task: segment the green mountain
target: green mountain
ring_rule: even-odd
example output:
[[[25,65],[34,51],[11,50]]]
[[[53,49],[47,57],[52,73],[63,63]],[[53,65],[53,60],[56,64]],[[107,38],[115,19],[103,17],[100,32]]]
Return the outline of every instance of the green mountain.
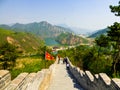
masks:
[[[24,53],[29,52],[35,52],[38,48],[44,44],[43,40],[41,38],[29,33],[21,32],[17,32],[13,31],[0,28],[0,37],[1,41],[0,39],[0,45],[1,45],[6,42],[7,42],[16,46],[18,50],[19,51]]]
[[[73,31],[67,28],[62,27],[53,25],[45,21],[41,21],[43,22],[35,23],[37,22],[26,24],[21,24],[17,23],[11,26],[4,25],[0,25],[0,27],[14,30],[15,31],[22,31],[32,33],[42,37],[43,38],[52,38],[56,37],[62,33],[65,32],[71,32]]]
[[[59,45],[61,44],[66,45],[64,44],[70,45],[74,45],[84,43],[88,42],[87,41],[86,39],[78,36],[74,34],[72,34],[73,32],[71,29],[62,27],[60,26],[53,25],[45,21],[41,21],[43,22],[35,23],[37,22],[26,24],[21,24],[17,23],[11,26],[5,25],[0,25],[0,27],[7,29],[9,29],[16,32],[22,32],[20,31],[24,32],[28,32],[40,37],[43,38],[47,46],[48,45]]]
[[[106,28],[105,29],[97,30],[99,31],[95,32],[88,37],[93,38],[100,36],[102,34],[106,34],[106,32],[110,29]]]
[[[79,36],[72,33],[62,33],[56,38],[56,42],[57,40],[60,44],[67,45],[74,45],[87,44],[89,43],[89,40],[87,38],[83,38]]]

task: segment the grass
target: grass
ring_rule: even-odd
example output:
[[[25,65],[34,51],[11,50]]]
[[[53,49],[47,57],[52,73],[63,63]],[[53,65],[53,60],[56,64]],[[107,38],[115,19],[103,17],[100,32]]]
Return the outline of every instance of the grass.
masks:
[[[20,73],[25,72],[29,73],[33,72],[37,72],[44,68],[48,68],[54,61],[48,61],[40,59],[39,57],[34,56],[32,57],[26,57],[17,59],[16,64],[16,66],[10,71],[12,76],[12,80],[13,79],[19,75]]]

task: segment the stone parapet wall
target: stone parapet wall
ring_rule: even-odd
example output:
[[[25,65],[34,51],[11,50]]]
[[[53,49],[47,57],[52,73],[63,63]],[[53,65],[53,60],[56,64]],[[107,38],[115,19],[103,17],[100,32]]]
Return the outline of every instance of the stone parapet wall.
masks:
[[[120,79],[116,78],[110,79],[111,78],[106,75],[108,74],[102,73],[97,74],[93,75],[90,71],[84,71],[77,67],[76,67],[73,65],[72,64],[69,60],[68,58],[67,58],[69,62],[70,66],[70,71],[76,79],[81,86],[86,90],[120,90]]]
[[[4,90],[8,85],[11,81],[11,76],[9,71],[5,70],[0,70],[0,90]]]
[[[50,81],[52,77],[52,73],[54,72],[55,65],[57,64],[58,58],[57,58],[54,64],[53,64],[47,69],[43,69],[40,71],[39,71],[36,73],[32,72],[34,73],[30,73],[30,74],[25,72],[18,75],[15,79],[11,81],[11,75],[9,71],[7,70],[0,70],[0,90],[46,90],[46,88],[48,88]]]
[[[21,90],[24,85],[25,83],[26,85],[26,80],[28,73],[22,73],[19,75],[12,81],[11,82],[5,89],[6,90]]]
[[[23,86],[22,85],[22,90],[26,90],[27,88],[28,86],[29,88],[30,82],[31,84],[34,80],[37,74],[38,73],[30,73],[25,80],[26,84],[25,82]]]
[[[49,68],[50,69],[42,69],[45,71],[44,76],[43,80],[42,78],[40,85],[39,83],[39,89],[35,89],[38,90],[46,90],[47,89],[49,85],[51,80],[52,80],[53,72],[54,74],[55,67],[58,61],[58,57],[57,56],[55,63],[54,61],[54,65],[53,63]]]
[[[11,81],[11,76],[9,71],[5,70],[0,70],[0,90],[45,90],[47,89],[52,78],[53,72],[54,74],[55,67],[58,61],[58,58],[57,58],[55,63],[51,65],[48,69],[41,69],[43,70],[36,72],[38,73],[22,73],[18,75],[15,79]],[[76,67],[73,65],[71,63],[68,58],[68,60],[70,65],[70,69],[69,69],[70,71],[76,79],[80,85],[85,89],[83,90],[120,90],[120,79],[116,78],[111,79],[111,78],[106,75],[108,74],[102,73],[97,74],[93,75],[90,71],[84,71],[77,67]]]

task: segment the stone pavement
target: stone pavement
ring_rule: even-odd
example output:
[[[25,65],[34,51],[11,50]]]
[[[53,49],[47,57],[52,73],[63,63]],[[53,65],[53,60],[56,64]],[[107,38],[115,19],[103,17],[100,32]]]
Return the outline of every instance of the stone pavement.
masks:
[[[55,72],[54,70],[53,75],[50,85],[47,90],[84,90],[79,86],[81,85],[77,84],[76,80],[73,78],[69,71],[69,70],[66,69],[66,65],[61,63],[59,65],[58,63],[55,67]]]

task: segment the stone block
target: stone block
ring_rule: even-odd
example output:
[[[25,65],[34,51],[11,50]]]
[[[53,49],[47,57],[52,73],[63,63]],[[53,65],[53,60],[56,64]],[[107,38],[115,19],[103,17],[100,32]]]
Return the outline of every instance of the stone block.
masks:
[[[112,84],[113,87],[111,87],[115,89],[113,90],[120,90],[120,79],[116,78],[113,78],[111,84],[112,82]]]
[[[25,83],[25,78],[27,77],[28,73],[22,73],[20,74],[12,81],[11,82],[8,86],[8,88],[7,86],[5,90],[21,90]]]
[[[99,75],[101,79],[106,85],[110,85],[111,84],[111,80],[107,75],[106,73],[100,73]]]
[[[6,87],[11,81],[11,76],[9,71],[5,70],[0,70],[0,90],[4,90]]]
[[[90,71],[85,71],[86,76],[88,77],[91,82],[95,81],[94,80],[94,78]]]
[[[110,87],[111,83],[111,79],[108,77],[106,73],[101,73],[100,72],[98,81],[99,85],[99,90],[111,90]]]

